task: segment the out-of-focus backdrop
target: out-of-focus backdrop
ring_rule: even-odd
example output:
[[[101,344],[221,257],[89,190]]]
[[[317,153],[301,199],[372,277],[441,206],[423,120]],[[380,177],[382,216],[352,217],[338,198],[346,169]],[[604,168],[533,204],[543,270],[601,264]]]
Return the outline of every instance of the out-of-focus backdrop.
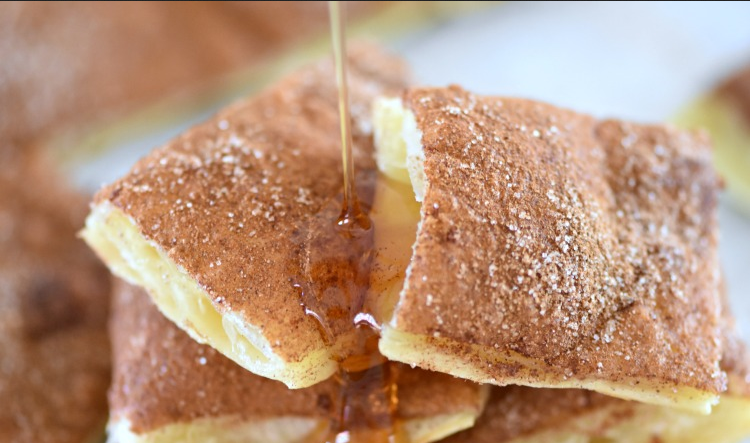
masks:
[[[0,162],[8,150],[38,148],[51,151],[74,182],[90,192],[124,173],[142,155],[230,101],[258,89],[289,69],[329,50],[326,2],[51,3],[11,3],[0,5]],[[603,117],[618,117],[648,122],[667,121],[725,76],[750,61],[750,2],[721,2],[523,3],[352,2],[349,6],[350,38],[362,36],[382,42],[409,60],[420,83],[435,85],[458,83],[475,92],[535,98]],[[744,336],[750,339],[750,222],[727,201],[721,201],[722,253],[731,299]]]

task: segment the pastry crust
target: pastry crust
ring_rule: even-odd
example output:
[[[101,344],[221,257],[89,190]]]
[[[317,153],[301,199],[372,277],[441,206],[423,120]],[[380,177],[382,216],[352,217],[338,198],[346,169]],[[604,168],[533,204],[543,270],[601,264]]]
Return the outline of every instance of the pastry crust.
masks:
[[[167,442],[171,441],[198,442],[210,436],[218,441],[298,442],[324,429],[340,387],[331,379],[305,389],[289,390],[282,383],[252,374],[208,346],[198,344],[163,316],[142,289],[118,280],[116,285],[111,330],[114,358],[114,379],[110,394],[110,441]],[[401,366],[399,382],[399,403],[398,416],[407,432],[409,442],[429,442],[470,427],[483,408],[487,390],[479,385],[441,374]]]
[[[708,413],[725,387],[725,377],[719,366],[720,350],[716,205],[718,181],[712,169],[709,143],[703,138],[666,127],[597,119],[534,101],[474,95],[456,86],[448,88],[409,89],[403,96],[403,108],[414,117],[421,141],[417,152],[407,146],[406,162],[417,199],[423,196],[420,225],[396,314],[385,328],[379,347],[388,358],[485,383],[590,389],[614,396]]]
[[[300,284],[309,281],[309,254],[313,240],[311,227],[323,217],[336,219],[342,182],[335,76],[331,62],[325,61],[299,71],[254,98],[240,102],[142,159],[125,177],[99,191],[83,236],[116,274],[135,284],[144,285],[164,314],[199,341],[211,345],[248,370],[281,381],[291,388],[308,387],[329,377],[338,367],[331,354],[344,351],[349,328],[333,332],[340,340],[332,346],[325,345],[316,322],[302,309]],[[350,49],[349,79],[352,108],[355,168],[358,173],[359,196],[365,206],[372,204],[375,169],[369,112],[371,100],[377,95],[402,89],[408,76],[400,61],[367,44]]]
[[[571,442],[592,443],[604,440],[628,443],[701,443],[709,441],[719,443],[735,443],[750,434],[750,361],[746,347],[736,331],[727,300],[724,305],[723,325],[724,331],[724,348],[721,365],[728,375],[728,389],[710,415],[704,416],[670,408],[620,400],[589,391],[577,390],[536,389],[516,386],[494,388],[484,414],[473,428],[448,439],[444,443],[534,443]]]
[[[0,441],[22,443],[54,442],[82,443],[101,435],[106,417],[106,392],[110,377],[110,354],[106,331],[110,286],[106,270],[76,236],[86,213],[86,199],[67,187],[51,166],[32,150],[21,152],[0,149],[0,289]]]
[[[604,441],[614,441],[626,443],[701,443],[709,441],[719,443],[735,443],[750,434],[750,399],[726,394],[710,415],[698,415],[677,409],[621,400],[589,391],[579,390],[539,389],[514,386],[494,388],[485,411],[473,428],[446,439],[444,443],[556,443],[560,442],[593,443]]]

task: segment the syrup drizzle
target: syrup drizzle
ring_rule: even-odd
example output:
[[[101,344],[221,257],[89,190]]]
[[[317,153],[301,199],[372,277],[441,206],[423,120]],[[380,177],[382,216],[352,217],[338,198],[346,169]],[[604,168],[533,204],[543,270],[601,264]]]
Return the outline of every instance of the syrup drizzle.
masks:
[[[324,340],[333,350],[333,356],[340,365],[335,378],[339,385],[337,398],[332,399],[330,427],[322,435],[314,437],[316,442],[335,443],[397,443],[402,441],[396,416],[397,408],[397,367],[388,362],[378,351],[379,323],[365,305],[369,284],[374,242],[373,227],[368,214],[369,209],[362,204],[358,196],[372,197],[375,189],[375,171],[365,171],[355,176],[352,149],[353,144],[346,72],[344,22],[340,1],[329,1],[331,29],[339,95],[339,110],[344,183],[342,194],[328,203],[312,218],[304,235],[302,249],[305,278],[296,284],[305,313],[316,320]]]
[[[329,1],[331,32],[338,92],[339,117],[341,132],[341,148],[343,167],[343,175],[344,181],[342,210],[337,222],[339,226],[355,225],[362,229],[369,229],[371,225],[370,219],[361,209],[354,184],[354,167],[353,163],[351,121],[349,105],[349,97],[345,56],[346,52],[346,47],[344,21],[340,1]]]

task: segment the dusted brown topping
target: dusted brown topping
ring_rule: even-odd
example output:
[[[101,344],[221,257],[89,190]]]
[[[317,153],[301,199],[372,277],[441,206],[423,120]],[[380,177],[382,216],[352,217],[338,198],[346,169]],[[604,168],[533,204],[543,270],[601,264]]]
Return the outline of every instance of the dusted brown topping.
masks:
[[[737,108],[743,117],[746,124],[750,125],[750,66],[748,66],[725,81],[716,89],[715,94],[719,97],[728,101]]]
[[[77,128],[99,118],[106,118],[156,99],[201,87],[229,72],[256,66],[295,44],[325,32],[328,25],[325,2],[122,2],[112,3],[90,2],[15,2],[0,4],[0,58],[4,61],[0,76],[0,138],[26,142],[47,132]],[[360,17],[379,8],[379,4],[371,2],[357,4],[351,10],[352,17]]]
[[[82,197],[65,188],[49,166],[29,151],[20,156],[7,151],[0,153],[0,241],[0,382],[0,441],[37,443],[43,441],[81,443],[101,431],[106,417],[106,389],[109,383],[109,345],[106,338],[106,322],[110,287],[107,273],[82,242],[76,238],[76,232],[83,223],[86,207]]]
[[[584,417],[588,413],[604,412],[607,417],[599,422],[590,419],[586,421],[588,428],[577,430],[583,434],[594,436],[634,416],[638,403],[621,400],[588,391],[573,389],[540,389],[514,386],[494,388],[484,412],[474,427],[446,440],[445,443],[473,442],[473,443],[509,441],[518,437],[546,432],[559,432],[562,436],[566,430],[571,431],[576,429],[571,420]],[[729,334],[729,345],[725,347],[722,360],[722,368],[729,374],[729,395],[750,396],[748,389],[748,381],[747,347],[733,334]],[[650,414],[658,414],[655,408]]]
[[[455,345],[446,351],[469,359],[478,358],[467,346],[477,345],[494,354],[532,358],[538,368],[527,382],[591,379],[627,383],[637,380],[670,387],[685,386],[716,393],[723,390],[724,379],[717,364],[720,356],[717,239],[717,179],[712,169],[708,142],[668,127],[640,125],[610,120],[598,121],[591,117],[528,100],[475,96],[457,87],[445,89],[416,89],[405,92],[404,101],[413,110],[423,137],[426,184],[421,223],[408,276],[394,323],[399,330],[448,340]],[[486,369],[499,383],[515,369],[501,364]]]
[[[338,386],[332,379],[305,389],[289,390],[281,383],[251,374],[208,346],[198,344],[161,315],[142,290],[119,281],[116,286],[111,332],[114,356],[114,377],[110,398],[112,421],[128,419],[136,433],[145,433],[169,424],[186,423],[199,419],[233,415],[245,420],[285,416],[312,417],[323,419],[329,418],[334,396],[338,394]],[[467,411],[479,412],[479,386],[444,375],[401,366],[399,416],[406,420]]]
[[[609,407],[615,406],[611,418],[602,423],[602,428],[606,428],[631,413],[633,403],[608,397],[594,392],[575,389],[541,389],[515,386],[493,388],[490,398],[483,414],[474,427],[445,440],[444,443],[459,443],[463,442],[482,443],[496,443],[508,441],[530,434],[535,434],[550,430],[561,430],[560,436],[565,435],[563,429],[570,429],[570,421],[586,413]]]
[[[110,330],[112,339],[114,372],[110,398],[111,420],[128,419],[135,433],[144,433],[169,424],[184,423],[198,419],[234,415],[246,420],[279,416],[302,416],[327,417],[326,406],[335,393],[336,385],[329,380],[306,389],[291,390],[281,383],[252,374],[208,346],[198,344],[163,316],[142,290],[117,280],[113,308],[113,318]]]
[[[397,366],[398,374],[398,417],[403,420],[415,419],[433,416],[471,412],[478,414],[481,412],[481,387],[475,383],[456,378],[446,374],[418,369],[395,363],[390,364]]]
[[[335,79],[331,63],[320,63],[288,78],[253,99],[238,103],[141,160],[126,177],[100,191],[96,198],[97,203],[109,201],[133,219],[145,237],[152,240],[204,288],[219,312],[233,312],[261,330],[276,354],[289,361],[300,361],[321,339],[316,323],[301,308],[299,291],[294,285],[295,276],[304,276],[309,239],[301,236],[316,213],[336,199],[342,184]],[[364,175],[373,170],[371,130],[368,118],[370,102],[375,96],[404,87],[405,69],[398,61],[369,46],[362,46],[351,51],[349,78],[352,102],[355,169]]]
[[[585,419],[587,429],[577,429],[580,433],[592,436],[599,435],[608,429],[632,417],[635,413],[638,403],[626,401],[579,389],[542,389],[513,386],[493,388],[490,398],[484,412],[474,427],[446,440],[446,443],[471,442],[475,443],[490,442],[497,443],[511,440],[518,437],[546,432],[559,432],[561,436],[567,431],[576,430],[573,419],[584,418],[587,413],[605,412],[606,417],[600,421]],[[739,395],[750,398],[750,390],[748,390],[750,369],[747,347],[739,338],[734,328],[734,320],[729,311],[729,300],[725,299],[722,304],[723,318],[723,336],[724,348],[722,356],[721,367],[729,375],[728,393],[723,395]],[[658,415],[658,409],[652,409],[647,415]]]

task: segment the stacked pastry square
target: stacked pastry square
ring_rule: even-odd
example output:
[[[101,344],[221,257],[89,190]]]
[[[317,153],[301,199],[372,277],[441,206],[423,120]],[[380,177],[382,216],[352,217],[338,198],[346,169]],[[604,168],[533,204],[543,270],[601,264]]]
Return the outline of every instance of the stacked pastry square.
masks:
[[[745,357],[722,296],[717,250],[717,183],[706,139],[667,127],[605,121],[533,101],[474,95],[460,88],[412,88],[401,62],[368,45],[354,48],[349,61],[354,154],[360,198],[373,220],[371,258],[367,306],[381,330],[379,349],[399,368],[397,417],[403,441],[519,442],[524,441],[734,441],[750,431],[750,380]],[[116,274],[129,282],[118,285],[113,315],[114,379],[110,397],[109,441],[138,442],[187,441],[274,442],[322,441],[338,386],[331,377],[352,339],[344,330],[327,337],[301,304],[299,286],[310,283],[310,255],[317,242],[310,230],[339,199],[342,181],[335,80],[329,61],[304,68],[252,99],[240,102],[141,160],[125,177],[99,191],[82,235]]]

